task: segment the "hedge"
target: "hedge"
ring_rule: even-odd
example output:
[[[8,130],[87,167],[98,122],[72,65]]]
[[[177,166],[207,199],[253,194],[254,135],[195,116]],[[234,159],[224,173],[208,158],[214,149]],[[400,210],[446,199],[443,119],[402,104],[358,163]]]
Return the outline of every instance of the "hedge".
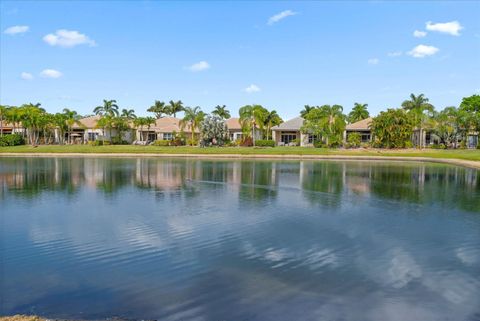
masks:
[[[275,145],[275,141],[271,140],[256,140],[255,142],[255,146],[262,147],[274,147]]]
[[[0,147],[13,146],[19,145],[23,145],[25,142],[22,136],[18,134],[7,134],[3,136],[0,136]]]

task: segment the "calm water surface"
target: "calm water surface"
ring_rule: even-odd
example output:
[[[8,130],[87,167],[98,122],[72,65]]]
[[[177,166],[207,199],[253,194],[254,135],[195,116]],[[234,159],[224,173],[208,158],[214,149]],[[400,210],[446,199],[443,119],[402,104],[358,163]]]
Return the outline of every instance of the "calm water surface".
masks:
[[[22,313],[43,315],[48,317],[89,319],[111,317],[169,320],[382,320],[480,320],[480,171],[451,166],[414,163],[291,161],[227,161],[141,158],[122,159],[106,158],[0,158],[0,315]]]

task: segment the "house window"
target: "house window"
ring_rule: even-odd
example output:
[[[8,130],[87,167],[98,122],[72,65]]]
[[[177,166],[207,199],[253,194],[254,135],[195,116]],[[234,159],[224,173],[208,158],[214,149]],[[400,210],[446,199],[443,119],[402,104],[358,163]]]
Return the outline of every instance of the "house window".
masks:
[[[98,134],[99,133],[92,132],[94,133],[90,132],[88,134],[88,141],[93,141],[97,140]]]
[[[297,138],[297,133],[295,132],[282,132],[281,137],[281,142],[288,144],[295,141]]]
[[[147,135],[147,141],[155,141],[157,138],[157,136],[155,132],[148,132]]]
[[[364,143],[369,142],[371,139],[371,135],[368,133],[363,133],[365,134],[361,134],[361,142]]]
[[[308,137],[308,142],[309,144],[313,144],[316,140],[316,139],[315,135],[311,134],[309,134]]]
[[[163,136],[163,140],[172,140],[173,138],[173,134],[171,133],[164,133]]]

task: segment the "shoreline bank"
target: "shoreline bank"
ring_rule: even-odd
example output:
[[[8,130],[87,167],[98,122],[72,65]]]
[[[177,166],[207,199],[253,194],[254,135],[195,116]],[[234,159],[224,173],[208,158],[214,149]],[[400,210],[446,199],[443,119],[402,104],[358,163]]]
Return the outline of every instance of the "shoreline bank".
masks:
[[[209,154],[179,153],[49,153],[41,152],[23,153],[8,152],[4,153],[0,153],[0,158],[3,157],[110,157],[131,158],[144,157],[177,158],[224,159],[262,159],[266,160],[270,159],[275,160],[348,160],[373,161],[422,162],[438,163],[461,166],[480,170],[480,161],[465,160],[452,158],[439,158],[429,157],[407,156],[381,156],[353,155],[296,155],[288,154],[284,155],[266,154]]]

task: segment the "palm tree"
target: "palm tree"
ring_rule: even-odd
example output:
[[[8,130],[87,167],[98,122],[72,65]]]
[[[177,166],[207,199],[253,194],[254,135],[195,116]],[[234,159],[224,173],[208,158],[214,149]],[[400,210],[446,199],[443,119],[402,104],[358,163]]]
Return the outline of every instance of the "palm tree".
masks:
[[[11,123],[13,128],[12,133],[14,133],[19,124],[20,124],[23,112],[24,111],[20,108],[15,106],[12,106],[8,108],[7,109],[4,117],[7,122]],[[25,132],[23,131],[21,136],[25,137]]]
[[[242,128],[242,131],[248,138],[251,134],[253,145],[255,145],[255,130],[257,126],[263,134],[264,130],[264,125],[268,114],[268,110],[266,110],[263,106],[259,105],[246,105],[239,109],[240,120],[239,121]]]
[[[176,117],[176,114],[179,112],[184,111],[185,107],[184,108],[183,103],[181,100],[174,102],[176,101],[171,100],[169,103],[168,107],[167,105],[169,115],[173,115],[173,117]]]
[[[65,117],[65,122],[67,126],[68,134],[69,141],[68,142],[70,145],[72,142],[71,138],[72,136],[72,129],[73,125],[77,124],[81,126],[82,124],[80,121],[81,117],[76,111],[68,109],[69,108],[63,108],[63,113]]]
[[[199,106],[195,107],[196,108],[186,107],[184,109],[184,116],[180,123],[182,130],[184,129],[187,124],[190,126],[191,134],[191,141],[192,147],[194,144],[194,137],[195,131],[199,126],[202,120],[204,119],[205,115],[204,113]]]
[[[143,141],[143,127],[146,126],[147,126],[148,130],[150,129],[150,126],[156,122],[156,119],[153,117],[138,117],[133,120],[133,122],[136,127],[140,127],[140,141],[144,142]]]
[[[352,110],[349,114],[348,116],[348,120],[350,123],[354,123],[360,121],[369,117],[369,113],[367,109],[368,105],[369,104],[366,104],[354,103],[354,106]]]
[[[221,105],[223,106],[217,105],[215,108],[214,112],[213,110],[212,113],[214,115],[216,115],[222,119],[228,119],[231,117],[230,113],[227,109],[226,105]]]
[[[93,111],[96,115],[105,115],[109,116],[114,117],[119,115],[118,106],[116,100],[107,100],[103,99],[103,105],[95,107]]]
[[[163,116],[163,114],[167,114],[169,113],[168,108],[168,106],[166,106],[165,102],[155,100],[154,105],[150,106],[147,110],[149,112],[150,112],[154,113],[157,119],[162,118]]]
[[[428,117],[424,112],[430,113],[434,113],[434,106],[429,103],[429,99],[422,94],[416,96],[412,93],[410,96],[410,100],[405,100],[402,104],[402,108],[409,112],[409,113],[413,113],[414,117],[414,122],[418,129],[420,138],[419,141],[419,145],[422,149],[423,145],[423,128],[426,121],[426,117]]]
[[[31,103],[20,106],[20,118],[23,126],[27,131],[28,138],[31,145],[37,145],[39,138],[39,131],[41,126],[43,113],[44,115],[46,111],[42,108],[40,103],[34,104]]]
[[[316,108],[315,106],[305,105],[303,110],[300,112],[300,116],[303,118],[305,118],[306,115],[312,110]]]
[[[266,138],[267,140],[270,138],[271,132],[271,128],[274,126],[280,125],[283,121],[276,111],[274,110],[273,110],[267,114],[265,121]]]
[[[127,119],[127,120],[131,120],[137,118],[136,114],[135,116],[135,111],[132,109],[122,109],[121,117],[123,117]]]
[[[346,126],[345,117],[343,113],[343,107],[339,105],[324,105],[310,111],[306,116],[304,124],[302,127],[302,131],[319,136],[320,137],[325,138],[327,146],[331,146],[339,144],[341,142],[342,136]]]
[[[6,116],[7,110],[7,106],[0,105],[0,136],[3,136],[3,122]]]

